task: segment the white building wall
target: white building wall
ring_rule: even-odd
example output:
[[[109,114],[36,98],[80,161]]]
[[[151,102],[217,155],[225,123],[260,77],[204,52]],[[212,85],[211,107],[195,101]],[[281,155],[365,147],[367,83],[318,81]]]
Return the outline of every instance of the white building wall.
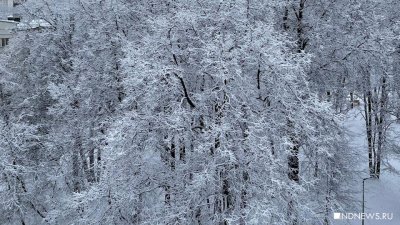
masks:
[[[7,21],[7,17],[13,15],[13,0],[0,0],[0,47],[2,47],[8,43],[9,38],[13,37],[12,36],[12,31],[16,26],[17,23],[13,21]]]
[[[17,23],[13,21],[1,20],[0,21],[0,38],[11,38],[12,36],[12,30],[16,28],[17,24]]]
[[[7,17],[13,14],[13,0],[0,0],[0,19],[7,19]]]

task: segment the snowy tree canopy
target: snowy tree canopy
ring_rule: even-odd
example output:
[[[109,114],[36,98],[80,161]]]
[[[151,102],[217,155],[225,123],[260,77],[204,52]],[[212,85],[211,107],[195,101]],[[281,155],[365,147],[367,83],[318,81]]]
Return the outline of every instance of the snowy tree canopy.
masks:
[[[398,84],[399,39],[399,19],[393,3],[368,0],[359,1],[269,0],[190,1],[186,0],[60,0],[28,1],[17,4],[22,20],[8,44],[0,50],[0,224],[138,224],[237,225],[254,224],[285,225],[334,224],[332,213],[347,210],[360,210],[353,188],[363,174],[355,166],[360,156],[368,158],[364,165],[371,178],[380,178],[385,162],[397,150],[396,134],[390,130],[400,114],[400,88]],[[355,110],[362,113],[366,147],[360,152],[355,151],[346,128],[346,116]]]

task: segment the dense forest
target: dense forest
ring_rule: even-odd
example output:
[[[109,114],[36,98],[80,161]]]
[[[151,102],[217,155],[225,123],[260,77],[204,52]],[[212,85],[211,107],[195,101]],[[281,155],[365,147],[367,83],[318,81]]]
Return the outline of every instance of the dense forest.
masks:
[[[16,30],[8,45],[0,50],[0,224],[21,225],[60,224],[81,225],[153,225],[158,224],[173,225],[334,225],[333,212],[347,210],[359,211],[359,199],[355,199],[351,187],[360,184],[360,172],[354,167],[361,154],[368,158],[369,177],[379,179],[385,159],[400,153],[400,148],[388,132],[400,117],[400,3],[396,0],[66,0],[30,0],[18,6],[24,21],[40,20],[47,26]],[[363,113],[366,147],[359,155],[352,151],[344,122],[345,114],[355,106]]]

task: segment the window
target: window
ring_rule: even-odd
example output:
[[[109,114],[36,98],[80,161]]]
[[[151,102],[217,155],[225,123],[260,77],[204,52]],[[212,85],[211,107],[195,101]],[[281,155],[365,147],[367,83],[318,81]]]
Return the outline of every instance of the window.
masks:
[[[27,1],[25,0],[14,0],[13,3],[13,5],[14,7],[23,3]]]
[[[8,21],[12,21],[19,22],[21,21],[21,18],[17,16],[10,16],[6,19],[8,19]]]
[[[3,47],[7,45],[8,45],[9,38],[1,38],[1,47]]]

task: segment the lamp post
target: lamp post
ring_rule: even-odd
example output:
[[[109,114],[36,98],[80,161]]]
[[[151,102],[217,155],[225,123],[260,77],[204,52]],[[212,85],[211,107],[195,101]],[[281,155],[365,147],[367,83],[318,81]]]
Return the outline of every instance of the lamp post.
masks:
[[[366,224],[365,223],[365,214],[364,216],[365,209],[364,211],[365,205],[365,180],[367,180],[372,178],[374,177],[369,177],[367,178],[363,178],[362,183],[362,225]]]

